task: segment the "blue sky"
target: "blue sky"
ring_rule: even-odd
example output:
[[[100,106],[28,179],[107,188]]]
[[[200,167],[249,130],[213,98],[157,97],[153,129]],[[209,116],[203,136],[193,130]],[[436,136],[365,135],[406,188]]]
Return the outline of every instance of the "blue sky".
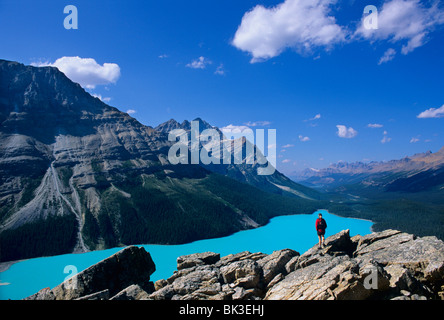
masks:
[[[444,3],[437,1],[401,0],[363,1],[306,0],[256,1],[251,0],[89,1],[40,1],[0,0],[0,28],[3,32],[0,44],[0,58],[35,65],[55,65],[92,94],[99,96],[109,104],[129,113],[143,124],[153,126],[173,118],[179,121],[200,117],[217,127],[240,126],[277,130],[277,169],[287,174],[308,167],[322,168],[339,161],[390,160],[429,150],[438,151],[444,144]],[[378,29],[365,29],[363,9],[368,5],[375,5],[378,11]],[[65,5],[75,5],[78,11],[78,29],[65,30],[63,22],[68,15],[63,12]]]

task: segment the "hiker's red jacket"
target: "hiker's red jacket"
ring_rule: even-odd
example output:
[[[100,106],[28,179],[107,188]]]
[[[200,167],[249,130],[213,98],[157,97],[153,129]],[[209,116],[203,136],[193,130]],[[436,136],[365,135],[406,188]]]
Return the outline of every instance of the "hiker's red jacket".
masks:
[[[327,225],[324,219],[322,218],[318,218],[316,221],[316,230],[320,230],[324,231],[326,229]]]

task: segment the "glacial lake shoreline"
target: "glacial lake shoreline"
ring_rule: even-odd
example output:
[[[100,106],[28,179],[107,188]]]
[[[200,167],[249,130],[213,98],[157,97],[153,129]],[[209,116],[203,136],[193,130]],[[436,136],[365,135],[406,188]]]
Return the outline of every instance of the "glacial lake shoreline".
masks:
[[[222,256],[246,251],[270,254],[274,251],[289,248],[297,251],[302,254],[318,242],[314,224],[320,211],[327,222],[326,237],[349,228],[351,236],[368,234],[372,232],[373,221],[338,216],[324,209],[320,209],[311,214],[305,214],[278,216],[271,219],[266,225],[253,229],[240,231],[225,237],[200,240],[185,244],[175,245],[150,245],[142,244],[136,246],[145,248],[151,255],[156,266],[156,270],[151,277],[152,282],[170,277],[176,269],[176,259],[180,256],[200,252],[205,252],[209,251],[218,253]],[[16,262],[6,262],[1,264],[8,264],[0,274],[0,300],[10,299],[14,300],[21,299],[33,294],[46,287],[52,288],[77,273],[123,249],[125,247],[116,247],[116,248],[87,252],[29,259]]]

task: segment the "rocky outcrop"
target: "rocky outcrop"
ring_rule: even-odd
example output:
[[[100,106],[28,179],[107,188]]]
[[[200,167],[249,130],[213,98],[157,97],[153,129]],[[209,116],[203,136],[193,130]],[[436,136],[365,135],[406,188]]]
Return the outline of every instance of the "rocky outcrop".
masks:
[[[159,300],[190,300],[201,299],[210,300],[257,299],[263,296],[268,284],[279,272],[284,271],[285,265],[293,257],[300,254],[292,250],[277,251],[270,255],[259,253],[242,252],[237,254],[226,256],[215,262],[195,265],[188,268],[182,268],[174,273],[171,277],[165,280],[160,280],[155,283],[155,287],[156,291],[150,295],[150,299]],[[184,261],[195,260],[195,255],[178,257],[178,266],[182,266]],[[209,252],[204,255],[208,256]]]
[[[298,261],[294,266],[294,270],[267,292],[265,299],[273,300],[290,299],[321,299],[347,300],[352,299],[358,300],[367,299],[409,299],[413,298],[438,299],[439,286],[443,284],[444,268],[444,243],[434,237],[417,238],[412,235],[393,230],[389,230],[364,236],[349,237],[347,230],[326,239],[326,247],[320,250],[316,246],[299,257]]]
[[[207,252],[182,256],[177,259],[177,269],[170,278],[156,281],[152,287],[146,284],[154,267],[148,253],[141,249],[130,247],[79,274],[82,291],[75,294],[63,290],[67,283],[62,284],[52,290],[46,288],[29,298],[34,299],[93,299],[132,300],[324,300],[355,300],[378,299],[411,300],[442,299],[444,295],[444,242],[434,237],[419,237],[394,230],[388,230],[363,236],[350,237],[349,231],[345,230],[326,239],[325,247],[321,248],[316,245],[301,255],[296,251],[288,249],[276,251],[270,254],[243,252],[222,257],[218,253]],[[120,277],[107,270],[108,266],[116,271],[114,263],[103,263],[109,259],[120,262],[118,270],[126,276]],[[99,279],[102,281],[93,281],[88,279]]]
[[[149,282],[150,276],[155,270],[155,265],[149,254],[141,247],[130,246],[88,268],[62,283],[51,290],[47,288],[27,298],[27,300],[71,300],[78,299],[97,300],[107,299],[116,295],[116,299],[123,297],[143,297],[142,291],[152,291],[152,283]],[[132,286],[138,285],[138,291]]]

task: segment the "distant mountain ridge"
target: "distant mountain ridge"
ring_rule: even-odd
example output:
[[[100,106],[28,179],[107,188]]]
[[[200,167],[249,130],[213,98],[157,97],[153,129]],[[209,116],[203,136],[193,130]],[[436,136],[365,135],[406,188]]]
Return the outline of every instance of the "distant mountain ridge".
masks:
[[[344,162],[340,162],[323,169],[307,169],[297,175],[293,176],[294,180],[308,186],[318,186],[328,190],[332,190],[340,186],[360,183],[361,185],[383,186],[388,188],[388,190],[394,191],[397,180],[406,182],[406,178],[412,182],[417,177],[423,177],[421,180],[425,183],[424,177],[429,176],[433,180],[427,185],[417,186],[418,191],[444,184],[444,176],[441,175],[444,170],[444,147],[434,153],[430,151],[403,158],[399,160],[395,160],[379,162],[373,161],[368,163],[358,162],[350,163]],[[415,187],[411,186],[411,191],[415,191]],[[405,185],[403,191],[407,191]]]
[[[219,237],[244,229],[257,227],[266,223],[271,217],[283,214],[310,213],[318,208],[315,199],[317,192],[293,182],[278,172],[267,178],[255,178],[252,165],[227,166],[171,165],[168,160],[168,151],[172,144],[166,132],[179,124],[171,120],[155,129],[143,125],[129,115],[114,108],[93,97],[55,68],[26,66],[16,62],[0,60],[0,261],[5,261],[40,256],[92,250],[132,244],[149,243],[181,243],[212,237]],[[184,121],[180,128],[187,128],[190,122]],[[200,119],[203,125],[210,125]]]
[[[181,123],[177,122],[175,119],[171,119],[155,127],[154,129],[160,132],[168,133],[173,130],[179,129],[183,129],[186,131],[190,131],[191,129],[191,122],[187,120],[185,120]],[[213,126],[200,118],[197,118],[192,121],[197,121],[199,125],[199,129],[201,133],[204,129],[215,129],[219,131],[220,132],[218,128]]]

